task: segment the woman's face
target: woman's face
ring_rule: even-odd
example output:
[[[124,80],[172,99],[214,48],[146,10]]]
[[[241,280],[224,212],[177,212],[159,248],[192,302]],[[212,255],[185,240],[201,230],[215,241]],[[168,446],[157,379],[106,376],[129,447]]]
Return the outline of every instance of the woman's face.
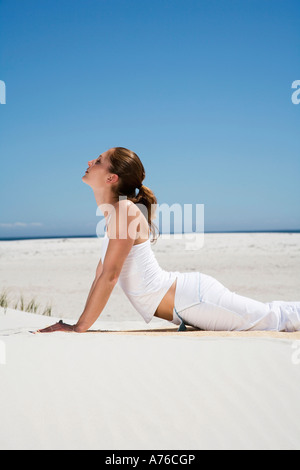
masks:
[[[98,188],[102,188],[109,183],[116,183],[118,179],[118,176],[113,174],[108,171],[109,165],[109,156],[113,149],[110,149],[100,155],[97,159],[91,160],[88,163],[88,168],[85,174],[82,178],[83,183],[84,182],[93,188],[97,189]]]

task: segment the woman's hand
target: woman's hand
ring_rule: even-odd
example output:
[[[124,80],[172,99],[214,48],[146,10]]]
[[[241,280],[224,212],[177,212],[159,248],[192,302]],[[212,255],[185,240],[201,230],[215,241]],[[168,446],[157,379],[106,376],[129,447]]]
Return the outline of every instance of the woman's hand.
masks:
[[[37,332],[35,333],[42,333],[61,332],[76,332],[75,325],[74,326],[63,323],[63,322],[61,319],[59,322],[53,325],[43,329],[35,331]]]

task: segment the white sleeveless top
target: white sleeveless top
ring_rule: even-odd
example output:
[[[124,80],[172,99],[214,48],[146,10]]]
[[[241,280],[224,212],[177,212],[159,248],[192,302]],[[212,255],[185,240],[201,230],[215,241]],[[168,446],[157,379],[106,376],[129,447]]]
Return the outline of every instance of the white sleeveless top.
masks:
[[[165,271],[160,267],[152,250],[150,239],[146,240],[148,241],[135,245],[133,245],[123,265],[118,281],[118,283],[133,306],[144,319],[146,323],[149,323],[153,317],[161,301],[175,280],[179,272],[169,272]],[[102,253],[101,258],[103,264],[109,241],[106,231],[102,243]]]

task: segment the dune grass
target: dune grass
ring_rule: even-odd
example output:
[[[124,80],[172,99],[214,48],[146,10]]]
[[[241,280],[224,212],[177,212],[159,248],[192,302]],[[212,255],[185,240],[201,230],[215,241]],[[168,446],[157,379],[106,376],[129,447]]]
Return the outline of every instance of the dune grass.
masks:
[[[50,317],[52,313],[52,306],[48,305],[40,312],[40,304],[38,304],[34,298],[26,302],[23,295],[21,295],[18,301],[13,303],[10,300],[7,291],[3,290],[0,294],[0,307],[4,308],[4,309],[8,308],[12,308],[18,310],[24,311],[30,313],[34,313],[39,314]]]

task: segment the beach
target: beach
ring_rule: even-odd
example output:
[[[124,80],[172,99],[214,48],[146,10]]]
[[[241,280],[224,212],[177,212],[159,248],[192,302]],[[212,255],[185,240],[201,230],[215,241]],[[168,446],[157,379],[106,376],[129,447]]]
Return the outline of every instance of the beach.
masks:
[[[300,373],[300,333],[252,332],[204,332],[190,329],[179,333],[171,323],[156,318],[146,325],[117,285],[101,316],[88,333],[32,334],[38,329],[63,319],[74,323],[82,311],[100,256],[102,239],[83,239],[29,240],[0,243],[0,290],[6,287],[15,301],[21,293],[29,300],[34,296],[44,307],[49,301],[53,304],[52,318],[9,308],[0,308],[0,369],[1,389],[0,412],[0,449],[50,450],[57,449],[123,449],[190,450],[241,449],[300,450],[300,404],[299,395]],[[153,248],[160,265],[166,270],[187,272],[196,270],[213,276],[233,291],[263,301],[281,300],[300,301],[300,233],[227,233],[223,234],[205,234],[204,247],[198,250],[185,250],[185,241],[161,237]]]
[[[162,235],[152,247],[160,266],[167,271],[179,271],[183,272],[198,271],[212,276],[236,293],[266,302],[274,300],[299,301],[300,297],[300,233],[212,233],[204,235],[203,247],[196,250],[188,250],[187,234],[178,239],[173,235]],[[22,294],[28,301],[34,298],[43,306],[52,305],[52,315],[63,319],[78,318],[83,311],[101,254],[102,238],[70,238],[68,239],[49,239],[0,242],[0,290],[7,289],[13,304]],[[121,288],[117,284],[100,318],[104,320],[141,320],[140,316],[131,305]],[[201,234],[195,235],[201,239]]]

